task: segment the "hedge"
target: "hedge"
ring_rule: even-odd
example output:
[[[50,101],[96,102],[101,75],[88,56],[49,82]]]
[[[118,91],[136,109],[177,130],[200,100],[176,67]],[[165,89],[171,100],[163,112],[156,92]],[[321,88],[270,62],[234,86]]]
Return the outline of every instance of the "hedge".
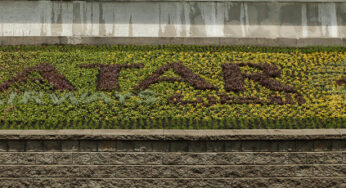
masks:
[[[0,47],[0,128],[5,129],[54,129],[117,128],[134,129],[138,128],[203,129],[284,128],[345,128],[346,122],[345,98],[346,90],[346,47],[322,48],[271,48],[215,46],[118,46],[10,46]]]

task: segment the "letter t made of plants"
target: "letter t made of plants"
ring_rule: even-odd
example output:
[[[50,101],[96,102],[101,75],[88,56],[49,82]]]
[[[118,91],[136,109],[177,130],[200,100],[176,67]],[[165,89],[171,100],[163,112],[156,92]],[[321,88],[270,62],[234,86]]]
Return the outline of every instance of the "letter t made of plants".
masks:
[[[97,77],[97,90],[102,91],[107,91],[118,90],[119,88],[118,82],[119,74],[122,68],[142,68],[144,64],[138,63],[134,64],[122,64],[124,65],[113,64],[107,65],[109,64],[88,64],[80,65],[81,68],[98,68],[99,72],[98,76]]]

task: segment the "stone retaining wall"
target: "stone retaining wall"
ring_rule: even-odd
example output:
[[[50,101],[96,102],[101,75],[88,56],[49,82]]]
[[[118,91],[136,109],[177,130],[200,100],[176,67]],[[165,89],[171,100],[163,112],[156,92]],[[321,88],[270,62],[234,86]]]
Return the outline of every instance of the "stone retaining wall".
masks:
[[[51,131],[0,131],[0,187],[145,187],[346,187],[346,129],[333,130],[219,130],[215,131],[151,130],[73,130]]]

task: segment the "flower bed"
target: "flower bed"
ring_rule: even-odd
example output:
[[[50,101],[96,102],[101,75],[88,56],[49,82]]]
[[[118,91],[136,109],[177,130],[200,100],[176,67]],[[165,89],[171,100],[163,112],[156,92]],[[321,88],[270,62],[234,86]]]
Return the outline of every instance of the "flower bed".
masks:
[[[167,46],[163,47],[139,46],[59,46],[37,47],[28,46],[24,47],[0,47],[0,113],[1,129],[51,129],[74,128],[152,128],[212,129],[225,128],[345,128],[346,60],[345,48],[306,48],[302,49],[284,48],[213,47]]]

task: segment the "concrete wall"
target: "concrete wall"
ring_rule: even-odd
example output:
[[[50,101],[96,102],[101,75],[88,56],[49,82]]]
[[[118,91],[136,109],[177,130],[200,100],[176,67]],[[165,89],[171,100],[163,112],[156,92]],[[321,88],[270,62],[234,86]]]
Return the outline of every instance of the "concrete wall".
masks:
[[[346,186],[346,130],[322,129],[318,130],[201,130],[73,130],[37,131],[0,131],[0,187],[171,187],[274,187],[288,187],[339,188]]]
[[[161,43],[175,43],[174,38],[178,36],[177,43],[183,43],[191,39],[199,39],[189,43],[206,44],[221,44],[224,38],[226,43],[237,43],[236,39],[248,40],[251,44],[251,39],[264,39],[268,41],[282,39],[291,39],[289,46],[295,46],[299,40],[306,41],[325,39],[330,39],[330,45],[345,45],[346,31],[346,4],[339,1],[326,3],[322,2],[281,2],[252,1],[248,2],[230,1],[171,1],[165,2],[149,1],[123,1],[118,1],[0,1],[0,41],[3,45],[14,44],[37,43],[36,36],[48,38],[38,43],[45,43],[52,39],[56,43],[68,43],[72,44],[85,43],[93,43],[90,38],[105,38],[113,39],[112,43],[129,43],[132,38],[136,38],[135,43],[154,43],[162,38]],[[109,40],[98,39],[95,43],[109,43]],[[325,40],[320,44],[326,44]]]

